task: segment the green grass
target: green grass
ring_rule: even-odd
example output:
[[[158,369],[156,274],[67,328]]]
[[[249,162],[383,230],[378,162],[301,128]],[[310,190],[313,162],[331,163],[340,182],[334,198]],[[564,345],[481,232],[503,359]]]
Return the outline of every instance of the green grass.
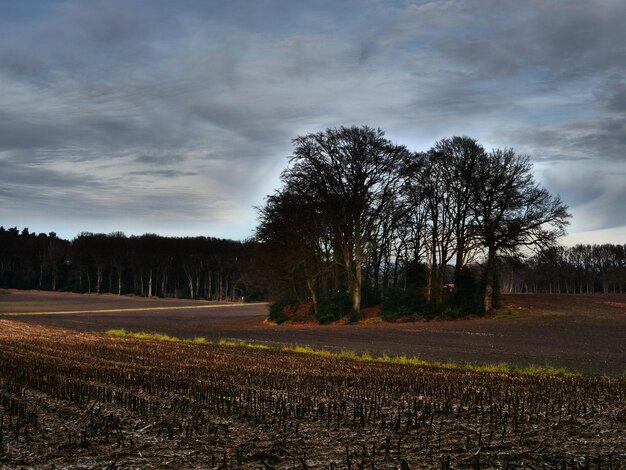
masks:
[[[336,358],[366,362],[371,362],[443,369],[473,371],[477,372],[507,374],[513,373],[518,375],[541,376],[580,377],[580,373],[570,371],[564,368],[556,368],[548,365],[544,366],[531,365],[512,369],[508,363],[501,363],[481,365],[475,365],[470,363],[462,364],[451,362],[426,361],[418,357],[409,357],[405,355],[397,356],[390,356],[386,354],[379,356],[372,356],[369,352],[359,353],[355,351],[346,349],[336,352],[323,349],[315,349],[308,346],[273,346],[256,343],[249,343],[242,340],[220,339],[217,345],[222,346],[277,351],[318,356],[328,358]],[[209,345],[215,343],[203,337],[197,337],[193,339],[184,339],[159,333],[137,332],[129,332],[124,329],[110,329],[104,333],[113,336],[145,340],[166,341],[193,344],[200,344]]]
[[[570,377],[575,376],[577,377],[583,375],[577,372],[572,372],[564,368],[556,368],[548,365],[544,366],[529,365],[529,366],[514,369],[515,373],[522,375],[545,376],[551,376]]]
[[[257,343],[247,343],[241,340],[236,341],[232,340],[224,339],[220,339],[218,344],[222,346],[237,347],[243,347],[253,349],[273,349],[269,346]]]
[[[105,331],[105,334],[120,337],[132,338],[136,339],[147,340],[163,341],[200,344],[212,344],[212,342],[203,337],[197,337],[193,339],[182,339],[177,337],[159,333],[137,332],[129,332],[124,329],[112,329]]]

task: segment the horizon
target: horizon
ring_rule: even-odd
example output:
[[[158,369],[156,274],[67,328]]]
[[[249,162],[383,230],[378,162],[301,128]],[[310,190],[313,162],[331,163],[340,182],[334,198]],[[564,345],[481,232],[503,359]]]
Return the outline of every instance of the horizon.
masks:
[[[22,227],[10,224],[6,226],[0,224],[5,230],[13,228],[17,228],[19,232],[26,228],[30,233],[45,234],[55,233],[57,237],[68,241],[72,241],[77,237],[83,233],[108,235],[121,232],[125,237],[140,237],[146,235],[155,235],[161,237],[183,238],[204,237],[209,238],[224,239],[243,243],[253,239],[253,234],[246,238],[233,238],[210,233],[180,234],[167,234],[151,232],[135,233],[128,233],[119,230],[97,231],[82,230],[72,235],[68,235],[55,230],[35,230],[30,227]],[[590,233],[569,234],[559,240],[557,245],[567,247],[572,247],[579,244],[588,245],[600,245],[604,244],[621,245],[625,245],[626,233],[623,237],[619,232],[615,233],[608,231],[604,231],[602,238],[602,242],[586,241],[581,237],[587,237]]]

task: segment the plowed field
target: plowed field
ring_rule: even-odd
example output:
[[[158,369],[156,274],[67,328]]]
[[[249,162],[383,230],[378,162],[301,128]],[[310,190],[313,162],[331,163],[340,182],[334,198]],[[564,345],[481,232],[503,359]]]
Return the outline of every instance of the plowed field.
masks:
[[[61,327],[81,331],[102,331],[119,327],[131,331],[159,332],[186,338],[201,336],[214,340],[225,338],[272,344],[298,344],[333,350],[348,349],[375,354],[410,355],[433,361],[482,364],[506,362],[513,366],[550,365],[590,374],[623,374],[626,370],[626,295],[513,295],[503,297],[506,303],[515,307],[519,314],[501,318],[482,318],[469,320],[320,326],[314,325],[269,325],[264,322],[268,306],[232,304],[222,307],[210,302],[163,299],[149,299],[124,296],[12,291],[10,295],[0,295],[0,313],[23,313],[5,318],[26,323]],[[65,312],[77,313],[30,315],[36,312]]]

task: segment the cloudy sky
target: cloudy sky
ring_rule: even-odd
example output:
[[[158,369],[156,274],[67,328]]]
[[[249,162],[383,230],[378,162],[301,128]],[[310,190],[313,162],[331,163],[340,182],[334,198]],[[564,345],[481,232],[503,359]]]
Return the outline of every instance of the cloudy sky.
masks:
[[[147,0],[56,1],[0,0],[0,225],[56,232],[69,239],[81,231],[223,236],[240,239],[250,236],[256,223],[254,207],[276,188],[294,136],[340,125],[366,124],[384,129],[389,138],[414,150],[425,150],[442,137],[470,135],[487,147],[511,147],[532,157],[538,181],[567,202],[574,217],[567,242],[626,243],[626,3],[622,0],[572,1],[529,0],[369,1],[169,1]]]

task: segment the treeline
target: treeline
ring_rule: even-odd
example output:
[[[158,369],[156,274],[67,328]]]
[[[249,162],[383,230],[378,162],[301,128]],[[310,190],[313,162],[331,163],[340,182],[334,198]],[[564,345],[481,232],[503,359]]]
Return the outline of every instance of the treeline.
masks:
[[[7,288],[62,290],[90,293],[134,294],[143,296],[180,297],[197,299],[228,300],[259,298],[265,296],[265,289],[256,274],[252,259],[257,248],[254,242],[245,243],[229,240],[205,237],[172,238],[149,234],[127,237],[122,233],[100,234],[82,233],[70,242],[57,237],[55,233],[45,234],[35,234],[23,229],[0,227],[0,287]]]
[[[0,287],[6,288],[35,289],[45,289],[56,290],[65,284],[68,271],[68,258],[70,243],[66,240],[58,238],[54,232],[37,234],[29,232],[28,227],[20,231],[16,228],[6,229],[0,226]]]
[[[564,233],[569,215],[563,202],[535,183],[530,159],[509,149],[485,150],[476,140],[468,137],[454,137],[437,142],[427,152],[413,152],[386,139],[382,130],[365,127],[343,127],[298,137],[293,141],[294,151],[281,177],[283,185],[259,209],[260,222],[256,235],[268,250],[268,266],[272,268],[272,316],[279,321],[287,305],[310,303],[320,321],[330,321],[348,312],[353,320],[359,317],[362,306],[380,304],[393,315],[424,309],[440,312],[447,308],[477,313],[493,310],[496,306],[497,290],[496,265],[500,257],[517,255],[526,247],[551,247]],[[470,262],[481,258],[481,269],[470,269]],[[446,295],[448,283],[455,283],[455,295]],[[449,275],[448,265],[453,265],[453,275]]]
[[[556,246],[541,252],[522,263],[509,262],[503,264],[500,270],[500,283],[504,292],[513,293],[521,293],[525,292],[536,293],[626,293],[626,245],[602,244],[579,244],[572,247]]]

